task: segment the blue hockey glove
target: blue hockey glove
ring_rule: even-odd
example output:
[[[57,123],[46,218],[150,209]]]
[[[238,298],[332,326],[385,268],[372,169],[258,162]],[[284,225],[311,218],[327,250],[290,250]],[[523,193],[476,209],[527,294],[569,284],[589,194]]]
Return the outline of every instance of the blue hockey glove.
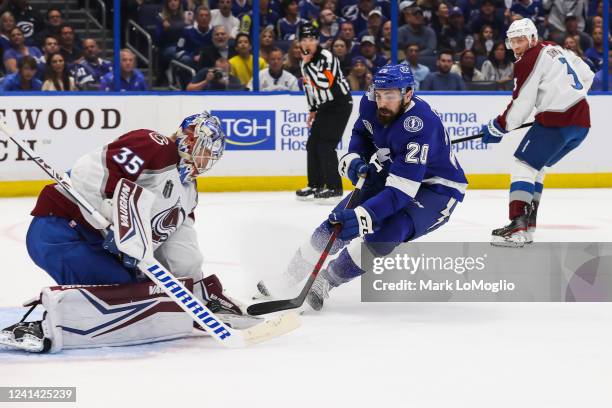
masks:
[[[370,165],[363,160],[358,154],[354,153],[346,153],[340,160],[338,168],[340,175],[349,179],[353,185],[356,185],[360,176],[363,177],[367,177],[369,171]]]
[[[374,222],[372,217],[368,211],[363,207],[359,206],[354,209],[343,209],[334,211],[329,215],[328,220],[332,225],[339,224],[342,226],[338,237],[343,240],[351,240],[359,236],[363,236],[374,232]]]
[[[136,268],[139,262],[136,258],[131,257],[128,255],[119,251],[116,244],[113,232],[109,229],[107,234],[102,245],[104,249],[111,253],[119,256],[124,267],[131,269]]]
[[[497,143],[501,142],[502,138],[507,131],[502,128],[498,123],[497,119],[493,119],[489,121],[487,125],[483,125],[481,131],[483,134],[482,143],[486,144],[493,143]]]

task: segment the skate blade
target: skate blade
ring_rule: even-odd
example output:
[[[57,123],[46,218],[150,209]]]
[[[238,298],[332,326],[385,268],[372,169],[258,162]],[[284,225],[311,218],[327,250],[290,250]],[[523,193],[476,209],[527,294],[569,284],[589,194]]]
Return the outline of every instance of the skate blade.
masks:
[[[275,300],[270,296],[269,296],[259,293],[261,292],[257,292],[251,296],[251,300],[256,301],[264,301]]]
[[[518,236],[514,235],[509,238],[505,238],[501,237],[493,236],[491,242],[491,246],[504,247],[521,248],[525,246],[526,241],[523,236]]]
[[[11,335],[0,335],[0,345],[10,348],[10,349],[21,350],[34,353],[38,353],[42,352],[44,345],[42,340],[32,336],[25,336],[19,340],[15,340],[11,333]]]
[[[314,199],[315,198],[311,195],[309,196],[304,197],[300,196],[296,196],[296,200],[299,201],[305,201],[305,202],[309,201],[313,201]]]
[[[343,197],[334,197],[332,198],[318,199],[314,199],[315,203],[319,205],[324,205],[328,206],[331,205],[336,205],[342,201]]]
[[[257,291],[256,293],[252,295],[251,299],[257,301],[264,301],[273,300],[273,297],[263,281],[259,281],[257,284]]]

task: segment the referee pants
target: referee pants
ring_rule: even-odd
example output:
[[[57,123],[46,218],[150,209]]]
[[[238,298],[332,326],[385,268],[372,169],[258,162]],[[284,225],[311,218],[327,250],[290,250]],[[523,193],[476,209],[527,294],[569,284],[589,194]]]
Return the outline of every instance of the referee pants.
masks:
[[[338,172],[338,159],[336,151],[337,146],[341,139],[352,111],[353,103],[350,97],[342,101],[338,100],[325,104],[319,108],[312,125],[306,146],[307,154],[307,164],[308,186],[315,188],[342,189],[342,185],[340,176]]]

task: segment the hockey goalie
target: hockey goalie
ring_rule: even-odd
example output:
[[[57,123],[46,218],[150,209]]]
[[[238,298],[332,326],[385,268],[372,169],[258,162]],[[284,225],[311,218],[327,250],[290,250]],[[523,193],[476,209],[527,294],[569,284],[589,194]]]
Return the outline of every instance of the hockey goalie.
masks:
[[[255,319],[244,316],[242,305],[225,295],[219,279],[214,275],[204,277],[202,271],[203,260],[194,227],[197,199],[196,177],[210,169],[222,157],[225,146],[225,136],[216,117],[206,112],[185,118],[176,132],[168,137],[146,128],[130,131],[112,142],[78,159],[68,174],[73,187],[108,220],[113,220],[114,230],[107,230],[77,204],[56,184],[46,186],[42,191],[32,212],[33,217],[26,236],[27,250],[34,263],[49,274],[58,285],[41,289],[40,296],[27,303],[31,308],[23,320],[0,331],[0,344],[33,352],[56,352],[64,349],[138,344],[190,336],[197,331],[191,318],[157,286],[146,279],[136,266],[149,251],[210,309],[234,327],[251,325]],[[41,303],[45,310],[42,321],[25,321],[31,310]]]

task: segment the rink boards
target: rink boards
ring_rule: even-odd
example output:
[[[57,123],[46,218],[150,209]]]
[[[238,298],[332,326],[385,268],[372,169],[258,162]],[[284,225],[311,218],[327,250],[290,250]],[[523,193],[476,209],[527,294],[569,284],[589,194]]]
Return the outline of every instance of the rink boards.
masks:
[[[38,153],[56,168],[68,169],[79,156],[114,139],[130,129],[146,128],[170,135],[185,116],[207,109],[220,118],[228,138],[227,151],[223,158],[199,184],[201,191],[251,191],[284,190],[302,187],[305,182],[306,157],[305,146],[308,135],[306,123],[307,102],[303,94],[179,94],[130,95],[114,94],[85,94],[58,96],[47,95],[0,97],[0,114],[6,114],[9,125]],[[547,187],[612,187],[612,172],[611,147],[607,118],[612,108],[612,95],[589,95],[592,128],[585,142],[555,167],[546,180]],[[434,94],[421,95],[439,114],[451,138],[455,139],[479,133],[481,124],[503,111],[510,99],[510,95],[464,94]],[[514,150],[526,130],[509,133],[501,144],[486,147],[477,140],[454,145],[454,149],[469,179],[471,188],[507,188],[509,181],[508,174]],[[35,195],[47,181],[43,173],[10,142],[0,139],[0,196]],[[355,95],[353,113],[339,147],[339,155],[347,148],[352,126],[357,118],[360,95]]]

